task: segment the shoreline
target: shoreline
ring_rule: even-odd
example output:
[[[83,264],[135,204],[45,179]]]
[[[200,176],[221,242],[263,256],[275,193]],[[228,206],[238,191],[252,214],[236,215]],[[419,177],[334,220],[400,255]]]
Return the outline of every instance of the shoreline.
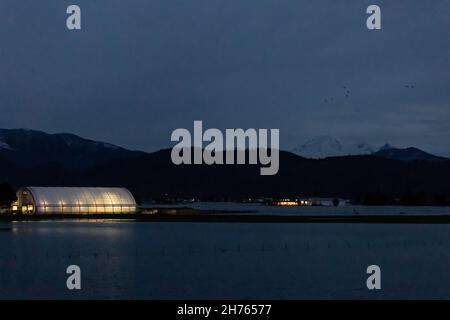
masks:
[[[450,215],[306,215],[300,216],[270,215],[250,214],[251,212],[245,212],[232,213],[228,212],[214,213],[204,213],[184,214],[180,215],[174,214],[75,214],[45,215],[11,216],[0,216],[0,222],[65,221],[83,220],[86,221],[92,220],[101,221],[113,220],[119,222],[159,222],[212,223],[390,223],[395,224],[399,223],[414,224],[450,224]]]

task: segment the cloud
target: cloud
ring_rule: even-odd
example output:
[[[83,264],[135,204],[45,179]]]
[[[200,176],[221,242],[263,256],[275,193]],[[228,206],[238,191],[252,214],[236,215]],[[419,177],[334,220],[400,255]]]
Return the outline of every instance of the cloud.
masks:
[[[450,80],[448,54],[450,50],[450,23],[448,19],[449,1],[378,1],[382,11],[382,31],[368,31],[365,26],[367,1],[341,1],[247,0],[238,2],[221,0],[165,1],[111,0],[107,3],[79,0],[83,19],[83,30],[73,33],[65,31],[65,7],[55,0],[44,4],[31,1],[11,2],[0,9],[0,18],[5,24],[0,30],[0,35],[8,45],[0,50],[0,112],[0,127],[28,127],[54,132],[67,131],[133,148],[153,150],[170,145],[170,131],[180,127],[191,127],[193,120],[203,120],[206,126],[223,128],[246,127],[281,128],[281,147],[291,148],[312,137],[327,134],[336,135],[351,141],[362,140],[374,144],[389,141],[403,145],[421,146],[430,151],[442,152],[450,134],[448,123],[450,116]]]

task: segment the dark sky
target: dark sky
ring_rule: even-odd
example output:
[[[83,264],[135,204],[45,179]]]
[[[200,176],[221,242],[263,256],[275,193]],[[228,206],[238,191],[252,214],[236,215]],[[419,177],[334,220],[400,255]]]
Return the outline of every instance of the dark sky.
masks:
[[[388,142],[400,147],[415,146],[431,152],[450,155],[450,0],[397,0],[391,1],[332,0],[328,1],[272,0],[20,0],[1,0],[0,5],[0,128],[37,128],[51,133],[69,132],[135,149],[150,151],[172,145],[169,134],[178,127],[192,128],[194,120],[203,120],[206,127],[231,128],[280,128],[281,148],[289,149],[319,135],[332,135],[348,142],[367,142],[376,146]],[[77,3],[82,8],[82,31],[66,30],[66,6]],[[371,4],[380,5],[382,12],[382,31],[369,31],[366,27],[366,7]],[[343,85],[350,90],[348,99]]]

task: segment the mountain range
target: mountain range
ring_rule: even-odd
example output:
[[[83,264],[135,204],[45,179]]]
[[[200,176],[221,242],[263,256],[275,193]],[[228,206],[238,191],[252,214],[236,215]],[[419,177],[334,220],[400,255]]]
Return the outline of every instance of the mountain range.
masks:
[[[329,157],[322,159],[310,159],[285,151],[280,151],[280,170],[276,176],[260,176],[259,165],[186,165],[176,166],[171,161],[170,148],[151,153],[132,151],[106,143],[86,139],[70,134],[48,134],[41,131],[0,129],[0,182],[5,181],[17,186],[28,185],[51,186],[121,186],[129,188],[138,198],[155,198],[167,194],[176,197],[215,199],[236,199],[248,197],[267,197],[300,195],[309,196],[336,196],[353,199],[369,194],[387,194],[392,197],[404,194],[426,194],[450,199],[450,160],[432,155],[416,148],[397,149],[384,147],[372,154]]]
[[[387,143],[384,145],[378,148],[364,142],[348,144],[337,138],[330,136],[321,136],[310,140],[290,151],[305,158],[320,159],[330,157],[356,155],[374,155],[395,160],[408,161],[420,160],[431,161],[441,161],[447,159],[442,157],[436,156],[414,147],[404,148],[397,148]]]
[[[84,168],[103,163],[109,160],[114,159],[132,157],[144,154],[144,152],[132,151],[107,143],[90,140],[71,134],[48,134],[40,131],[17,129],[0,129],[0,155],[2,158],[20,165],[33,166],[45,165],[49,163],[60,163],[69,168]]]
[[[312,139],[301,145],[291,150],[294,153],[301,156],[306,158],[319,159],[329,157],[338,156],[357,155],[372,154],[377,150],[374,147],[366,143],[349,144],[345,144],[339,139],[334,137],[328,136],[321,136],[316,138]]]

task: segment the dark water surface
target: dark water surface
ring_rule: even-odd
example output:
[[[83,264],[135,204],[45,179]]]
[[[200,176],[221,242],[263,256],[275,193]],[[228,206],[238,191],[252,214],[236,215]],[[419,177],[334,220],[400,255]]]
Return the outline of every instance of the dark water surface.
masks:
[[[8,222],[0,226],[0,298],[148,298],[157,299],[176,298],[180,299],[209,298],[292,298],[450,298],[450,225],[382,224],[326,224],[188,223],[104,222],[72,221]],[[382,290],[369,292],[366,287],[366,267],[372,264],[380,265],[382,273]],[[66,267],[73,264],[80,265],[82,272],[82,291],[69,291],[66,287]]]

